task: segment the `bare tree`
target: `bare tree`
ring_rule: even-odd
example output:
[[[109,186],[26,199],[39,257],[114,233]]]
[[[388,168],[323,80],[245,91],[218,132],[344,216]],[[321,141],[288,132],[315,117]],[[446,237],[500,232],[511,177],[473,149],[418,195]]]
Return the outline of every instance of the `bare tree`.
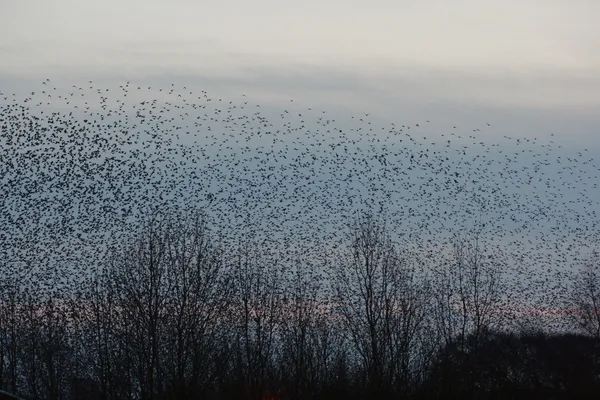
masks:
[[[231,349],[236,355],[233,368],[234,372],[234,378],[240,387],[237,395],[246,398],[257,399],[262,397],[271,384],[275,374],[274,357],[277,341],[277,327],[282,315],[282,266],[277,255],[269,251],[266,243],[259,243],[249,239],[241,242],[236,254],[232,269],[234,292],[232,305],[236,327],[234,341],[235,345]]]
[[[81,371],[80,378],[88,380],[96,383],[100,399],[111,399],[126,398],[132,395],[131,359],[125,356],[130,354],[127,344],[126,328],[121,314],[116,291],[115,271],[109,268],[96,270],[95,274],[91,276],[84,289],[77,297],[80,311],[78,315],[78,338],[81,342],[79,346],[82,350],[81,357],[85,359],[84,364],[88,367]],[[87,387],[86,395],[90,397],[90,391]]]
[[[370,395],[381,395],[398,390],[403,391],[407,389],[412,348],[420,326],[424,319],[425,292],[420,285],[407,253],[401,254],[383,223],[370,216],[359,219],[351,229],[349,252],[336,264],[334,277],[336,297],[346,329],[355,348],[361,358],[367,387]]]
[[[160,380],[159,376],[160,370],[160,342],[166,323],[168,294],[171,289],[167,276],[167,239],[164,234],[166,221],[159,218],[150,217],[144,224],[140,233],[127,247],[123,253],[115,254],[112,264],[121,317],[128,322],[128,329],[125,335],[129,343],[129,349],[133,366],[134,387],[137,387],[141,399],[149,399],[162,389],[158,387]]]
[[[327,346],[325,341],[319,342],[318,322],[323,322],[326,312],[323,302],[322,281],[322,276],[314,262],[298,254],[293,257],[293,267],[288,271],[284,296],[282,307],[283,313],[280,324],[281,357],[280,361],[284,384],[290,397],[294,399],[313,397],[318,386],[319,376],[326,365],[319,364],[319,344]],[[328,351],[324,347],[321,351]]]
[[[568,302],[567,309],[571,318],[575,323],[577,327],[584,330],[587,334],[600,339],[600,254],[595,250],[589,258],[584,261],[582,267],[578,272],[573,282],[570,295]]]
[[[24,298],[22,311],[25,323],[22,332],[23,346],[22,363],[23,389],[19,392],[26,397],[43,398],[54,400],[65,398],[70,388],[70,382],[75,372],[72,367],[74,343],[70,330],[72,315],[66,300],[49,293],[42,294],[38,293],[35,297],[27,293]]]
[[[212,362],[220,328],[225,321],[226,301],[231,294],[229,280],[225,272],[223,255],[201,215],[195,214],[169,229],[169,245],[167,250],[168,276],[172,289],[168,302],[169,313],[167,320],[165,345],[162,349],[166,356],[165,373],[170,386],[170,398],[186,399],[204,395],[212,384],[213,376]]]
[[[452,251],[449,258],[434,271],[434,317],[441,348],[445,351],[438,362],[445,366],[441,371],[448,376],[440,378],[445,382],[454,382],[452,375],[455,371],[453,365],[457,362],[464,362],[470,353],[475,353],[490,328],[499,326],[501,314],[497,312],[503,303],[503,295],[501,275],[503,260],[500,254],[495,254],[481,243],[480,232],[475,232],[471,237],[456,235],[452,243]],[[468,381],[473,391],[477,381],[473,375]],[[468,371],[475,373],[477,368],[473,367]]]
[[[94,282],[89,303],[93,319],[96,366],[96,375],[100,380],[104,393],[125,394],[149,399],[159,396],[182,399],[206,392],[213,381],[211,362],[219,320],[224,310],[228,287],[221,253],[201,213],[183,215],[166,213],[162,215],[151,215],[143,222],[140,230],[121,248],[115,248],[110,257],[101,288],[98,281]],[[121,373],[115,377],[116,368]]]
[[[475,234],[472,239],[456,236],[452,244],[452,253],[450,259],[435,271],[435,292],[436,320],[438,325],[439,333],[444,345],[457,341],[461,349],[466,350],[466,337],[472,334],[476,347],[478,339],[488,326],[499,321],[493,319],[498,316],[497,311],[502,302],[501,279],[501,260],[492,253],[487,251],[481,243],[479,235]]]
[[[0,389],[9,391],[16,394],[18,390],[19,363],[20,337],[22,330],[21,324],[22,320],[20,310],[22,299],[21,289],[15,279],[11,279],[11,277],[6,277],[0,285]]]

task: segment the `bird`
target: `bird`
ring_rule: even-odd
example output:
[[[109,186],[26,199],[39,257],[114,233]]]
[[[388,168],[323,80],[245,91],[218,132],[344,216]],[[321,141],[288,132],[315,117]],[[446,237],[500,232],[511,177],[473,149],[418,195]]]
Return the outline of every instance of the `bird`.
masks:
[[[423,120],[382,123],[363,110],[350,115],[312,107],[300,109],[293,99],[278,106],[256,104],[250,92],[241,94],[242,101],[173,83],[162,86],[134,80],[107,87],[88,79],[86,84],[62,85],[47,79],[17,96],[0,97],[1,194],[0,199],[0,246],[3,273],[43,299],[68,298],[73,309],[77,308],[76,293],[92,293],[93,284],[102,277],[109,279],[124,308],[114,310],[115,326],[121,327],[114,349],[97,350],[117,354],[130,337],[147,335],[135,323],[152,316],[145,307],[152,301],[136,303],[137,311],[125,310],[125,300],[154,289],[152,279],[175,279],[161,289],[174,301],[185,293],[201,297],[203,286],[186,292],[185,284],[200,285],[220,270],[213,292],[228,297],[218,309],[224,311],[252,301],[276,314],[277,293],[283,292],[287,306],[310,291],[317,305],[347,304],[340,292],[335,298],[335,276],[341,285],[359,265],[356,249],[379,237],[387,245],[365,255],[377,260],[380,274],[389,261],[401,259],[422,282],[443,291],[443,282],[459,285],[458,264],[478,267],[486,296],[494,297],[494,284],[503,285],[512,304],[551,307],[569,292],[557,287],[598,240],[598,163],[591,150],[560,145],[559,136],[499,137],[485,136],[491,131],[445,125],[441,140]],[[147,254],[155,238],[163,251],[164,274],[145,271],[151,261],[135,263],[136,256]],[[159,225],[167,234],[135,241],[148,223],[168,215],[176,216],[173,225]],[[157,305],[153,310],[174,328],[176,313],[162,313]],[[207,250],[211,261],[191,269],[193,251],[199,261]],[[507,301],[495,299],[485,310],[500,310]],[[189,312],[201,314],[209,300],[196,297],[200,305]],[[367,224],[378,218],[389,232]],[[117,268],[119,279],[99,273]],[[241,294],[246,289],[260,294],[245,299]],[[177,243],[174,227],[185,233]],[[348,226],[364,228],[362,237]],[[173,264],[190,275],[179,276]],[[86,342],[83,336],[68,345]],[[265,317],[253,309],[255,319]],[[200,330],[188,331],[194,339]],[[88,365],[90,372],[100,364]]]

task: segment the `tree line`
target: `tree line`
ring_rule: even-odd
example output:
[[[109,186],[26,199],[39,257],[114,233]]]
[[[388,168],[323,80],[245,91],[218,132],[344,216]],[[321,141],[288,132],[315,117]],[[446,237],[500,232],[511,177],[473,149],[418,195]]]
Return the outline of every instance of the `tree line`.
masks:
[[[200,211],[186,216],[148,215],[122,241],[112,242],[96,269],[81,279],[82,284],[51,291],[33,290],[6,273],[0,288],[0,390],[27,399],[342,399],[453,398],[581,398],[600,394],[600,263],[593,253],[574,280],[561,312],[568,329],[562,332],[520,327],[506,310],[519,305],[504,276],[509,267],[501,248],[489,246],[477,231],[454,236],[444,253],[433,260],[399,241],[381,216],[365,214],[351,221],[342,246],[327,254],[296,247],[292,237],[284,251],[243,232],[234,242],[225,240]]]

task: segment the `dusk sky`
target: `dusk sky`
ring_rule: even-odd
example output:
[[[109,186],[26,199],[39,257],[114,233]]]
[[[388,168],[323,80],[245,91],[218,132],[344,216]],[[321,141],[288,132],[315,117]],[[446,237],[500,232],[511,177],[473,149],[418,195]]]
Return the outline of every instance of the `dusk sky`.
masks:
[[[456,132],[459,153],[453,152],[447,165],[463,155],[460,145],[469,144],[469,156],[491,162],[484,152],[502,141],[497,163],[489,163],[473,176],[467,167],[459,172],[467,180],[502,186],[513,202],[536,212],[545,204],[568,204],[574,215],[557,208],[552,212],[574,227],[586,226],[586,237],[598,237],[595,219],[586,214],[598,206],[597,161],[600,151],[600,28],[600,3],[596,0],[453,0],[370,0],[306,0],[302,1],[246,0],[195,1],[189,0],[0,0],[0,93],[0,107],[14,93],[27,96],[34,91],[39,101],[41,82],[50,77],[52,86],[65,95],[74,84],[94,96],[98,87],[111,87],[111,104],[124,93],[117,88],[128,80],[144,89],[127,97],[131,102],[158,98],[167,102],[167,94],[156,89],[175,85],[178,93],[207,91],[211,97],[261,105],[262,114],[283,123],[279,116],[283,109],[306,111],[309,106],[314,109],[308,117],[305,130],[315,128],[322,109],[352,138],[358,122],[351,117],[369,114],[374,126],[421,124],[418,140]],[[532,162],[513,138],[530,138],[534,156],[543,154],[532,177],[519,171],[513,181],[496,181],[510,154],[520,153],[511,169]],[[423,204],[453,208],[440,190],[424,198],[415,193],[414,209],[427,208]],[[556,221],[550,218],[530,231],[534,247],[549,236],[545,230]],[[344,196],[326,181],[319,195]],[[561,157],[581,169],[558,172],[565,164],[552,163]],[[54,96],[49,106],[73,111]],[[555,197],[533,204],[531,198],[548,193]],[[321,137],[306,138],[306,146],[313,146]],[[393,135],[388,148],[402,147]],[[372,173],[389,178],[379,165]],[[250,117],[256,109],[247,109],[236,112]],[[286,191],[280,183],[272,183],[276,190]],[[446,138],[436,143],[445,151]],[[461,207],[462,196],[451,199]],[[481,140],[490,148],[472,145]],[[421,150],[432,140],[423,140]],[[291,138],[280,141],[288,146]],[[553,252],[554,244],[545,244]],[[466,135],[476,135],[474,142]],[[267,194],[274,193],[263,185]]]
[[[596,28],[600,13],[600,3],[594,0],[494,0],[418,1],[306,0],[301,2],[266,0],[249,1],[239,0],[200,1],[182,0],[117,0],[93,1],[68,0],[0,0],[0,86],[6,91],[38,84],[42,77],[53,77],[57,82],[90,79],[117,82],[134,77],[137,82],[178,82],[219,95],[238,96],[245,92],[267,105],[280,106],[292,98],[300,104],[370,112],[389,121],[426,118],[444,123],[477,126],[484,121],[493,121],[497,130],[488,134],[546,136],[551,132],[594,146],[600,115],[600,29]]]

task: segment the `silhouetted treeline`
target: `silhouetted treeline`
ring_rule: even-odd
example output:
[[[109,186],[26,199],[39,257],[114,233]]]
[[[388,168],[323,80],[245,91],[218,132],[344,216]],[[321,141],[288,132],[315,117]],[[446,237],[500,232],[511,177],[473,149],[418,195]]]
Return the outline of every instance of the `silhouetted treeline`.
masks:
[[[423,259],[415,249],[397,242],[383,220],[366,215],[352,222],[344,246],[334,250],[332,256],[295,248],[292,239],[286,251],[270,246],[268,242],[241,232],[235,245],[223,239],[200,213],[177,218],[150,215],[123,240],[109,247],[106,257],[81,287],[49,291],[33,291],[16,278],[2,280],[0,295],[0,389],[28,399],[231,399],[504,398],[576,398],[600,396],[600,350],[597,260],[593,258],[573,287],[571,309],[565,305],[565,318],[573,321],[573,330],[584,328],[587,335],[518,330],[502,311],[510,297],[502,280],[503,257],[496,249],[486,248],[477,234],[455,236],[447,256],[434,260]]]

